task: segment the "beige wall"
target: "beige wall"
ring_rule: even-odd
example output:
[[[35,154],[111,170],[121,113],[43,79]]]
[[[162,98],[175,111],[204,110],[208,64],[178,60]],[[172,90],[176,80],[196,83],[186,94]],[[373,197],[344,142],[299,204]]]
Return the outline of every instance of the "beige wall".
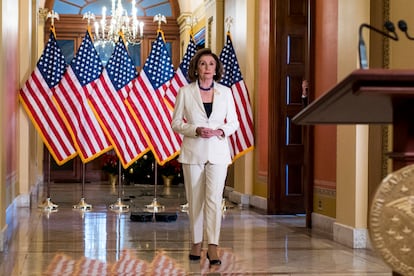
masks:
[[[339,125],[337,132],[337,209],[336,216],[337,222],[346,225],[357,228],[367,228],[368,194],[368,178],[367,174],[368,164],[368,159],[367,152],[362,149],[368,149],[368,126],[359,126],[351,125],[345,126]],[[339,0],[338,13],[338,81],[340,81],[358,67],[358,31],[360,24],[370,22],[370,0]],[[368,48],[369,46],[369,41],[367,37],[366,42]]]
[[[412,36],[414,36],[414,18],[413,14],[414,8],[414,1],[410,0],[391,0],[390,3],[390,20],[393,21],[397,29],[397,32],[399,36],[399,41],[390,40],[390,69],[412,69],[414,66],[414,41],[410,40],[406,38],[405,34],[400,31],[397,26],[399,20],[405,20],[408,26],[408,33]]]
[[[256,11],[256,1],[252,0],[226,0],[224,8],[224,19],[231,17],[234,19],[230,29],[233,45],[235,49],[242,74],[247,86],[253,106],[254,106],[255,69],[256,53],[254,49],[257,49],[256,39],[249,39],[255,37],[256,23],[255,11]],[[234,186],[235,190],[241,193],[250,195],[253,191],[253,170],[254,166],[253,161],[253,153],[251,150],[250,152],[237,159],[234,164]],[[223,40],[224,40],[226,32],[229,31],[224,24]],[[220,46],[220,52],[223,46]]]
[[[198,7],[199,7],[203,4],[203,0],[190,0],[192,1],[184,0],[178,0],[179,5],[181,13],[191,13],[195,12]]]
[[[19,192],[16,183],[17,179],[17,126],[18,110],[17,93],[19,88],[18,77],[19,68],[18,35],[19,2],[12,0],[3,0],[0,8],[1,18],[6,20],[2,20],[0,27],[1,32],[0,37],[1,46],[0,73],[0,112],[1,116],[0,125],[2,132],[0,139],[0,232],[0,249],[2,249],[7,226],[6,221],[6,210]]]
[[[4,244],[7,229],[6,216],[13,216],[14,207],[30,207],[30,196],[33,188],[42,181],[43,173],[42,167],[43,151],[43,145],[30,121],[21,108],[18,99],[19,89],[33,70],[38,58],[37,47],[38,42],[43,46],[43,34],[41,41],[37,41],[37,29],[32,27],[37,24],[37,1],[7,0],[0,5],[2,18],[8,18],[4,21],[0,21],[0,28],[1,32],[0,39],[2,46],[0,52],[0,105],[3,105],[0,109],[0,126],[3,131],[0,139],[0,252]]]
[[[33,146],[37,139],[37,135],[32,123],[22,107],[20,105],[18,118],[19,124],[19,133],[18,137],[19,145],[19,153],[18,161],[19,159],[18,180],[20,193],[29,195],[30,184],[33,183],[31,177],[32,166],[37,164],[32,158],[37,155],[35,151],[36,147]],[[20,58],[19,83],[21,87],[29,77],[32,70],[36,62],[32,54],[32,47],[27,47],[27,45],[36,45],[33,40],[33,33],[36,34],[35,28],[32,28],[33,20],[38,18],[32,15],[32,5],[21,5],[20,9],[19,26],[19,54]],[[20,0],[21,4],[22,3],[27,1]]]
[[[214,53],[219,53],[223,47],[224,43],[224,0],[205,0],[205,7],[204,14],[205,12],[206,35],[206,47],[209,47]]]

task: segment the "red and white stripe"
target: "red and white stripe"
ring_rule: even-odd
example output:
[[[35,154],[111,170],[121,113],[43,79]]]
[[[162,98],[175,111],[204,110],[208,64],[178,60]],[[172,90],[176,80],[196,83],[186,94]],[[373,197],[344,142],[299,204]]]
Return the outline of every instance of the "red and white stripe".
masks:
[[[58,165],[61,165],[76,156],[76,150],[69,132],[60,116],[58,111],[52,100],[52,92],[45,80],[43,78],[41,73],[36,66],[30,77],[20,91],[19,96],[21,103],[41,136],[46,146]]]
[[[188,84],[188,82],[186,78],[182,72],[181,68],[179,67],[170,82],[170,84],[165,94],[165,100],[172,109],[175,105],[175,103],[178,92],[181,87]]]
[[[171,258],[164,253],[160,251],[153,260],[152,265],[151,275],[156,276],[163,276],[165,275],[174,276],[183,275],[181,276],[187,275],[186,271],[177,264],[174,259]]]
[[[131,250],[124,250],[121,255],[120,259],[114,264],[113,265],[111,271],[113,276],[114,275],[147,275],[150,271],[149,272],[150,267],[149,263],[144,260],[139,260],[141,259],[136,258],[136,256],[129,251]]]
[[[112,146],[106,136],[87,101],[87,89],[84,90],[76,76],[71,66],[69,66],[62,79],[54,91],[54,98],[57,103],[61,115],[64,119],[72,137],[79,154],[84,163],[89,161],[95,158],[105,151],[109,150]]]
[[[131,113],[124,103],[125,95],[130,88],[127,87],[117,92],[107,73],[105,68],[99,79],[91,83],[93,89],[89,95],[88,98],[94,112],[106,134],[118,155],[124,168],[128,167],[148,150],[148,145],[141,132],[137,123],[134,119]]]
[[[253,149],[254,145],[254,134],[253,117],[249,96],[245,82],[242,80],[232,85],[231,89],[232,91],[237,113],[240,126],[238,130],[234,134],[229,137],[233,159],[233,161],[245,153]]]
[[[111,275],[110,272],[110,268],[111,268],[110,264],[100,261],[100,260],[83,257],[82,259],[77,262],[76,266],[76,270],[75,270],[73,275],[101,275],[99,276]]]
[[[47,270],[45,271],[44,275],[52,275],[69,276],[73,275],[74,271],[75,271],[76,261],[70,257],[64,254],[58,254],[56,255],[55,255],[52,261],[48,266]]]
[[[144,131],[148,142],[156,160],[161,165],[177,154],[180,149],[182,138],[172,130],[171,126],[172,116],[172,111],[167,107],[161,94],[154,90],[144,70],[143,70],[139,76],[132,81],[132,88],[126,101],[126,103],[131,111],[133,112]]]

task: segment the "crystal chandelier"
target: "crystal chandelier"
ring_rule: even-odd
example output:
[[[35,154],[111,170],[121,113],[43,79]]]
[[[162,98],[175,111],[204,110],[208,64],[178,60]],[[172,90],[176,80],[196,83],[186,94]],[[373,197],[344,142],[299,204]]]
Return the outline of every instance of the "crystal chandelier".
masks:
[[[119,38],[119,32],[123,32],[122,33],[125,39],[128,44],[141,44],[143,37],[143,31],[144,25],[143,21],[139,21],[137,15],[136,1],[134,0],[131,1],[132,6],[131,13],[132,13],[130,17],[128,17],[127,10],[123,8],[121,0],[118,0],[116,5],[115,2],[117,0],[112,0],[111,17],[109,18],[106,17],[107,8],[104,6],[102,9],[102,16],[100,21],[95,21],[94,25],[95,31],[95,39],[96,43],[117,42]]]

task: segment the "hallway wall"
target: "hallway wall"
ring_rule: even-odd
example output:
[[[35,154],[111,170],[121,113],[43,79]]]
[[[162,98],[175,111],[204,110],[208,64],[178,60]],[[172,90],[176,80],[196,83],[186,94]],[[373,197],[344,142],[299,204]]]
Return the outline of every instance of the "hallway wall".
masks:
[[[337,83],[337,67],[338,63],[337,59],[338,43],[338,1],[331,1],[317,0],[315,6],[315,31],[314,35],[315,43],[315,65],[314,72],[315,78],[313,86],[315,94],[315,99],[319,97],[325,93]],[[336,125],[315,125],[314,131],[314,212],[334,218],[336,211]]]
[[[3,0],[0,9],[2,21],[0,27],[1,58],[0,59],[0,107],[1,116],[0,127],[2,130],[2,135],[0,135],[0,198],[0,251],[1,251],[7,228],[6,219],[6,210],[19,192],[16,184],[17,178],[17,154],[18,150],[17,143],[17,131],[18,107],[17,94],[19,87],[18,71],[19,73],[18,32],[19,8],[19,2],[12,0]]]
[[[269,166],[268,162],[269,156],[268,148],[269,138],[269,114],[269,78],[264,76],[269,76],[269,48],[270,26],[270,0],[261,0],[258,5],[257,18],[257,31],[256,35],[257,41],[256,52],[257,50],[256,68],[260,68],[260,70],[255,69],[255,101],[256,105],[254,114],[256,119],[255,122],[256,125],[255,130],[256,137],[255,154],[255,174],[256,175],[253,194],[266,198],[268,193],[267,185],[268,179],[268,172]]]
[[[395,69],[412,69],[414,62],[414,41],[407,39],[405,35],[398,30],[398,27],[396,27],[400,36],[399,42],[390,41],[390,68]],[[410,0],[394,0],[390,2],[390,19],[397,26],[399,20],[402,20],[406,21],[408,28],[408,33],[412,36],[414,36],[414,19],[413,14],[414,6],[414,2]]]

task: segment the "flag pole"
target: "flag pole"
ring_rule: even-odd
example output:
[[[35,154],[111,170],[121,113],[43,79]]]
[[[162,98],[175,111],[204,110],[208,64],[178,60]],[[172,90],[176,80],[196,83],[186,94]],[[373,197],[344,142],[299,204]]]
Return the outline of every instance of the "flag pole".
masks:
[[[51,201],[50,196],[50,188],[51,162],[51,156],[50,152],[49,152],[47,164],[48,167],[47,172],[47,178],[48,176],[47,185],[47,197],[44,203],[38,206],[41,208],[45,211],[52,211],[57,209],[58,205],[55,204]],[[54,21],[55,19],[59,19],[59,14],[58,14],[52,10],[53,11],[49,11],[46,17],[46,19],[51,18],[51,30],[53,33],[56,38],[56,35],[54,25]]]
[[[51,156],[50,151],[47,158],[47,180],[46,189],[47,197],[45,201],[40,205],[38,207],[43,209],[43,211],[50,211],[57,210],[58,206],[51,201],[50,194],[50,185],[51,179],[50,181],[51,169]]]
[[[85,163],[82,163],[82,193],[81,191],[82,196],[79,203],[77,205],[73,205],[73,208],[76,209],[84,211],[92,209],[92,205],[86,203],[84,199],[85,181],[86,168],[84,167],[86,166]]]
[[[109,206],[111,210],[121,212],[130,210],[129,209],[129,205],[122,203],[121,195],[121,191],[123,184],[122,177],[121,175],[122,171],[121,162],[118,162],[118,197],[117,201]]]
[[[154,213],[160,211],[160,210],[165,208],[164,206],[159,204],[157,200],[157,192],[158,174],[158,165],[155,159],[154,161],[154,197],[152,203],[146,206],[147,209],[151,209]]]

